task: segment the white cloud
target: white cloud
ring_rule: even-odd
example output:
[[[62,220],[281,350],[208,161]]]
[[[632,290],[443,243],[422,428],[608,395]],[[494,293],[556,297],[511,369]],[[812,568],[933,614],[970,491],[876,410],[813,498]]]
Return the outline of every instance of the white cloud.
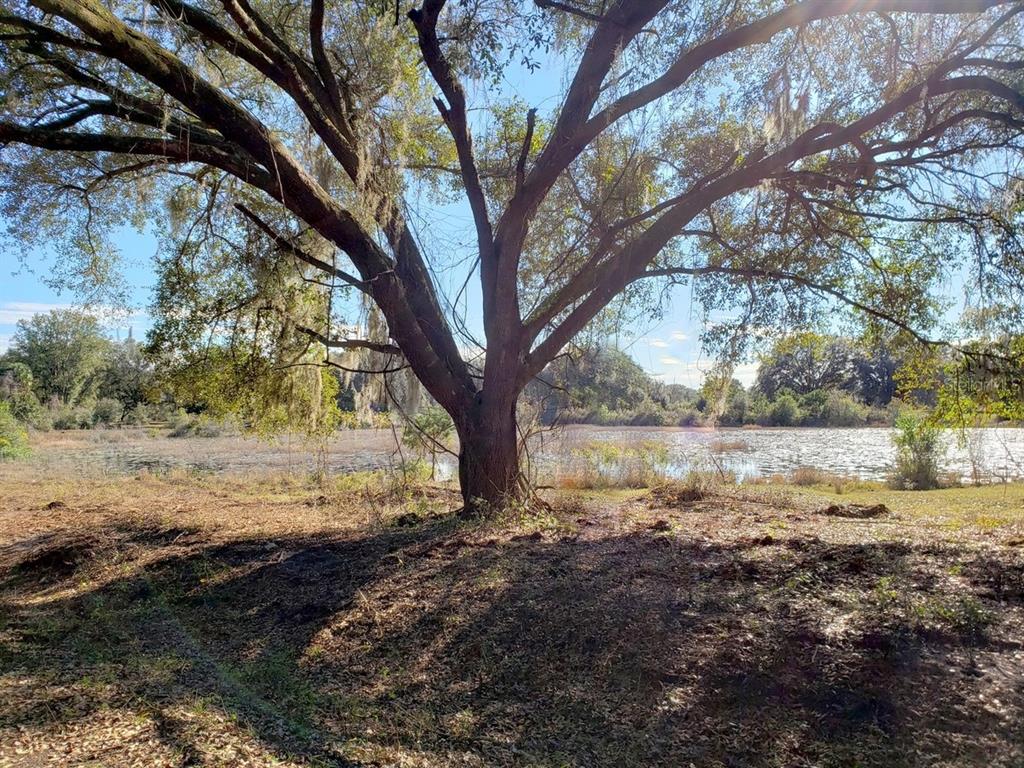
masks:
[[[24,302],[7,302],[0,304],[0,324],[11,325],[15,324],[21,320],[29,319],[35,314],[48,312],[55,309],[66,309],[70,306],[66,304]]]
[[[747,387],[754,383],[756,379],[759,366],[759,363],[749,363],[736,366],[733,373],[733,377],[737,379]]]
[[[671,334],[671,338],[676,341],[685,341],[689,339],[688,335],[680,331],[676,331]]]
[[[60,303],[20,302],[5,302],[0,304],[0,325],[16,325],[19,321],[31,319],[36,314],[47,313],[53,310],[64,310],[73,308],[72,304]],[[145,325],[148,320],[146,313],[103,305],[91,307],[86,311],[95,316],[105,325],[111,328],[124,328],[137,325]]]
[[[653,339],[648,341],[649,346],[656,348],[665,348],[670,347],[668,343],[660,339]]]
[[[5,352],[10,346],[11,336],[7,335],[0,335],[0,353]]]
[[[685,370],[674,372],[663,379],[667,384],[679,384],[696,389],[700,388],[705,374],[701,371],[688,366]]]
[[[698,388],[702,385],[708,371],[712,369],[715,361],[707,360],[683,361],[673,357],[661,357],[661,364],[671,366],[672,370],[666,372],[661,379],[667,383],[673,383]],[[735,366],[733,376],[748,388],[755,382],[758,368],[758,363],[746,363]]]

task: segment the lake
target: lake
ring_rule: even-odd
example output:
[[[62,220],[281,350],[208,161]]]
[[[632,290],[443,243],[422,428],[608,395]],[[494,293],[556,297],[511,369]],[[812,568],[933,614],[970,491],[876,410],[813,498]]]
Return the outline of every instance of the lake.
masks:
[[[558,464],[571,469],[574,451],[586,443],[607,442],[622,446],[648,441],[664,444],[668,450],[671,475],[682,475],[692,467],[704,468],[717,465],[734,473],[741,479],[787,474],[797,467],[808,466],[841,475],[869,480],[881,480],[886,478],[895,459],[891,428],[723,428],[719,429],[615,427],[611,428],[576,426],[544,438],[537,451],[538,462],[542,465]],[[960,446],[951,434],[946,437],[947,451],[940,470],[968,481],[972,478],[972,458],[982,470],[985,481],[1000,481],[1024,478],[1024,428],[987,428],[968,431],[967,445]],[[731,450],[716,449],[716,444],[736,444]]]
[[[713,462],[745,479],[787,473],[800,466],[809,466],[847,476],[876,480],[885,479],[895,455],[889,428],[832,429],[816,428],[716,429],[570,426],[541,434],[531,441],[531,459],[542,482],[579,464],[578,449],[593,443],[609,443],[622,447],[654,440],[667,448],[670,474],[681,475],[693,467],[708,467]],[[281,438],[269,441],[237,436],[209,438],[170,438],[138,429],[43,433],[34,437],[34,456],[29,460],[39,471],[70,475],[125,474],[176,469],[214,473],[310,472],[321,467],[333,473],[396,467],[403,456],[396,448],[395,435],[389,430],[352,430],[338,433],[321,452],[297,438]],[[970,430],[968,444],[962,447],[949,435],[947,452],[941,470],[967,480],[972,478],[972,454],[988,482],[1024,478],[1024,428]],[[453,476],[454,458],[444,457],[439,473],[442,478]],[[742,445],[742,449],[713,450],[714,443]],[[15,471],[13,464],[0,464],[0,474]]]

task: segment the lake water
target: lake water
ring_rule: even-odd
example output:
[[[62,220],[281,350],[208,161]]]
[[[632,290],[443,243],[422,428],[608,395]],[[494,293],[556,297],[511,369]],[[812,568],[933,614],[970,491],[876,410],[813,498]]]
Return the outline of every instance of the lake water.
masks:
[[[743,478],[785,474],[802,465],[852,477],[884,480],[895,456],[889,428],[830,429],[826,428],[700,429],[569,426],[537,436],[531,443],[531,461],[541,482],[578,467],[580,449],[594,443],[610,443],[621,448],[652,441],[666,446],[670,474],[681,475],[693,467],[709,467],[713,462]],[[235,436],[211,438],[170,438],[137,430],[101,430],[77,432],[56,432],[38,435],[30,463],[41,472],[66,475],[117,474],[183,469],[191,471],[245,473],[278,472],[306,473],[322,467],[333,473],[394,467],[402,460],[391,430],[355,430],[340,433],[320,452],[298,439],[260,440]],[[971,430],[967,446],[961,446],[950,436],[941,469],[969,481],[972,477],[972,454],[988,482],[1024,478],[1024,428]],[[443,479],[453,475],[454,458],[442,457],[438,475]],[[15,463],[0,464],[0,474],[18,471]],[[725,451],[715,450],[715,443],[742,446]]]
[[[718,465],[742,478],[754,478],[788,473],[797,467],[808,466],[846,476],[881,481],[889,474],[896,455],[890,428],[772,428],[750,429],[625,428],[571,427],[544,438],[536,450],[540,465],[560,465],[571,469],[574,452],[587,443],[609,442],[621,447],[648,441],[663,444],[668,450],[670,474],[680,475],[692,468]],[[940,469],[966,480],[972,479],[972,458],[982,470],[986,481],[1024,478],[1024,428],[990,428],[969,431],[965,445],[960,445],[951,434],[946,439],[947,450]],[[735,444],[728,450],[721,450],[722,444]]]

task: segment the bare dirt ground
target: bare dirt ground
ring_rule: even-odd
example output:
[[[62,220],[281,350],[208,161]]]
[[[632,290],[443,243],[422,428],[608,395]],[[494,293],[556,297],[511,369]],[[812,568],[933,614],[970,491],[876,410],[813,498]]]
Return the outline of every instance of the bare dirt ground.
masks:
[[[84,480],[8,473],[0,482],[0,766],[1023,766],[1024,749],[1024,486],[917,493],[865,492],[844,494],[766,487],[721,489],[696,502],[673,490],[550,495],[551,513],[508,515],[496,523],[465,523],[451,514],[457,500],[448,488],[388,489],[366,479],[344,478],[325,488],[294,479],[169,476]]]

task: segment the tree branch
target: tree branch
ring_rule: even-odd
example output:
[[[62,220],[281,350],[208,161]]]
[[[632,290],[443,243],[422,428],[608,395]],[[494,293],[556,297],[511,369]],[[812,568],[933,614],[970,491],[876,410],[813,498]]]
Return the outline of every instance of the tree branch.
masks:
[[[540,8],[554,10],[598,23],[602,21],[604,17],[600,15],[554,0],[534,0],[535,5]]]
[[[572,119],[563,119],[565,110],[571,107],[568,99],[552,136],[527,179],[523,195],[530,211],[535,207],[570,163],[606,128],[621,118],[682,87],[690,77],[710,62],[737,50],[768,41],[781,31],[826,18],[872,12],[914,12],[936,14],[959,14],[985,11],[994,7],[1011,4],[1013,0],[848,0],[844,3],[833,0],[805,0],[790,5],[779,11],[729,31],[683,52],[661,76],[616,100],[591,118],[589,114],[608,70],[588,68],[586,55],[581,62],[574,85],[581,79],[586,80],[586,87],[594,92],[594,98],[571,105],[575,114]]]
[[[849,296],[835,288],[794,273],[756,268],[739,268],[709,265],[702,267],[677,267],[648,270],[632,279],[637,280],[657,277],[719,275],[783,282],[792,282],[816,292],[830,296],[849,306],[895,326],[909,335],[917,341],[925,345],[955,347],[949,342],[931,339],[925,336],[904,321],[884,311],[867,305]]]
[[[324,334],[313,329],[297,325],[298,330],[323,345],[329,349],[363,349],[395,356],[402,356],[402,350],[395,345],[370,341],[361,339],[333,339]]]
[[[366,282],[358,279],[345,271],[311,255],[299,248],[287,238],[277,232],[254,212],[242,203],[236,203],[234,207],[252,222],[278,246],[281,250],[327,274],[335,276],[347,284],[364,293],[369,293]]]
[[[426,0],[421,9],[410,10],[408,16],[417,30],[419,46],[428,69],[447,101],[447,105],[439,98],[434,101],[455,143],[463,182],[473,216],[477,234],[477,241],[482,261],[486,263],[494,261],[494,243],[485,196],[474,156],[472,137],[467,118],[465,93],[441,48],[436,29],[438,18],[445,5],[445,0]],[[484,292],[493,291],[491,287],[485,285]]]

